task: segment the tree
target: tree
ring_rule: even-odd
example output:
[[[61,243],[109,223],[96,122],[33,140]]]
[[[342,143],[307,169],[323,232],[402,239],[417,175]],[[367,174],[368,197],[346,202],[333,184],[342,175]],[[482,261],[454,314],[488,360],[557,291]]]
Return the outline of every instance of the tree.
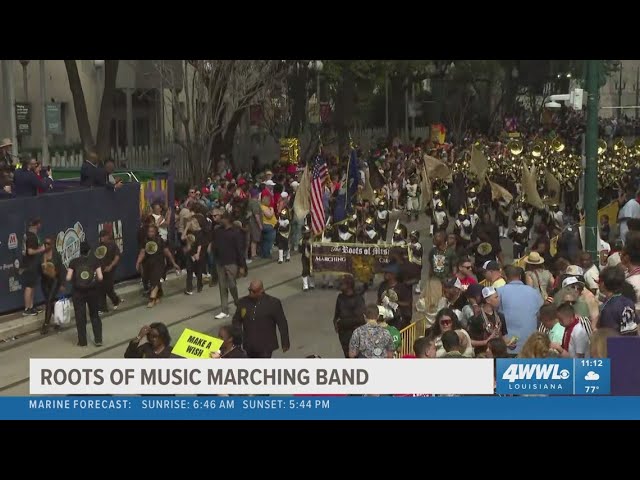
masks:
[[[119,64],[119,60],[104,60],[105,78],[98,123],[97,136],[94,140],[89,121],[85,98],[76,60],[64,60],[65,66],[72,95],[78,128],[85,154],[95,149],[99,160],[104,160],[108,154],[110,145],[110,131],[113,105],[116,88],[116,81]]]
[[[182,88],[171,90],[171,103],[181,130],[174,132],[174,141],[185,151],[192,183],[201,183],[210,173],[213,161],[218,155],[231,153],[236,129],[251,103],[258,97],[281,83],[284,70],[282,62],[265,60],[254,61],[244,60],[184,60],[183,65],[184,70]],[[159,66],[162,76],[173,76],[173,70],[164,70]],[[175,85],[171,77],[170,84]]]

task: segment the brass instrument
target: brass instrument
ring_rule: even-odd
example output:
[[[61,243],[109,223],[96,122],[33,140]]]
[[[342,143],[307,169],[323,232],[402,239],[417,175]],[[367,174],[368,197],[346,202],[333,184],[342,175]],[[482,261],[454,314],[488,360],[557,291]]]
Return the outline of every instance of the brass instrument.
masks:
[[[608,145],[607,147],[607,142],[603,139],[599,139],[598,144],[598,149],[597,151],[598,155],[601,155],[607,151]]]
[[[565,149],[565,145],[561,138],[558,136],[553,139],[551,143],[551,149],[556,153],[560,153]]]
[[[507,147],[512,156],[517,156],[521,155],[524,150],[524,146],[522,141],[519,139],[513,139],[508,142]]]
[[[628,149],[627,148],[626,144],[623,138],[618,138],[620,139],[617,139],[613,146],[613,148],[614,152],[618,155],[624,155],[626,154]]]
[[[535,158],[540,158],[542,155],[544,151],[545,146],[544,141],[540,140],[536,140],[533,146],[531,151],[531,155]]]

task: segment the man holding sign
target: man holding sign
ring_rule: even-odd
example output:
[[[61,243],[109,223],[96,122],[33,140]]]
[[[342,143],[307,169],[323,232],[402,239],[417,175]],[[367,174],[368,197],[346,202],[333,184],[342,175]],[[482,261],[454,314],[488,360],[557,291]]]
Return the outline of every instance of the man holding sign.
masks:
[[[288,325],[280,300],[265,293],[262,281],[253,279],[249,287],[249,295],[239,300],[237,309],[233,318],[233,324],[242,327],[245,350],[249,358],[271,358],[273,351],[278,348],[278,340],[276,332],[276,326],[280,334],[283,352],[288,351],[290,347]]]

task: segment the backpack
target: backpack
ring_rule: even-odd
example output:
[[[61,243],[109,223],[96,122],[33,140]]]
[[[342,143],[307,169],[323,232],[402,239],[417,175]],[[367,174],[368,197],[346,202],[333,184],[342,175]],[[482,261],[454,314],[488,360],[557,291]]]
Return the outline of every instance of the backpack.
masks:
[[[87,289],[95,285],[96,270],[95,263],[90,260],[89,257],[80,257],[75,266],[73,287],[80,289]]]

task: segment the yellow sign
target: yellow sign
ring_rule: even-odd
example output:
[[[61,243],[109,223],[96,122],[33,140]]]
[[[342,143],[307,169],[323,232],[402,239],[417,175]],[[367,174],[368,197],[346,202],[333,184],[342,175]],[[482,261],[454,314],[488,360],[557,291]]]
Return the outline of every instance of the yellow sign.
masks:
[[[223,342],[223,340],[189,329],[185,329],[176,343],[172,351],[172,353],[178,356],[186,358],[210,358],[211,353],[219,350]]]

